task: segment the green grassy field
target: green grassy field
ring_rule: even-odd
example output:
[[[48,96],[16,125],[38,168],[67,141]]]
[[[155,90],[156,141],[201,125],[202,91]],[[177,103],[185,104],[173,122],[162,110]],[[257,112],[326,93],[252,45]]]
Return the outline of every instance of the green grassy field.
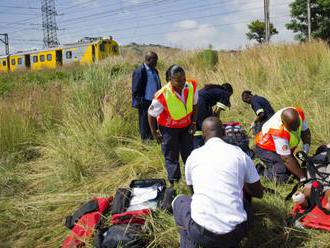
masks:
[[[165,177],[164,162],[159,146],[154,143],[142,144],[139,139],[137,129],[137,113],[131,107],[130,87],[131,73],[134,68],[144,58],[125,52],[125,56],[113,58],[95,65],[69,68],[63,70],[7,74],[0,77],[0,247],[58,247],[64,239],[68,232],[63,225],[65,217],[73,212],[79,205],[95,196],[111,196],[119,186],[127,186],[132,179],[151,177]],[[256,93],[267,97],[276,109],[288,106],[302,106],[306,113],[313,137],[313,150],[319,145],[330,142],[330,49],[322,43],[310,44],[266,46],[233,53],[218,53],[219,63],[214,66],[197,51],[189,52],[157,48],[160,59],[158,68],[163,76],[165,70],[171,63],[179,63],[185,68],[188,78],[196,78],[201,85],[208,82],[231,82],[234,88],[232,108],[222,116],[223,121],[240,120],[247,128],[254,117],[252,110],[241,102],[240,95],[243,90],[249,89]],[[329,233],[312,230],[293,229],[286,226],[287,214],[292,206],[290,202],[286,204],[282,198],[290,191],[292,186],[277,186],[266,183],[270,187],[276,189],[277,195],[266,194],[263,199],[254,201],[255,220],[248,238],[243,241],[242,247],[330,247],[330,237]],[[158,213],[155,217],[148,220],[148,229],[151,242],[149,247],[179,247],[178,236],[173,217],[164,213]],[[180,191],[187,192],[183,181],[179,186]]]

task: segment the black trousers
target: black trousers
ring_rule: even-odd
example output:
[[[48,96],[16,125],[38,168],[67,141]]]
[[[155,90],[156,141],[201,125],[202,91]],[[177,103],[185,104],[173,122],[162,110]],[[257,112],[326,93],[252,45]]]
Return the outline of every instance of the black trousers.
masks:
[[[191,216],[191,203],[192,199],[191,196],[181,195],[176,197],[172,203],[173,207],[173,213],[177,226],[180,227],[180,248],[198,248],[200,245],[204,248],[216,248],[220,247],[227,248],[234,248],[238,247],[241,240],[246,236],[248,229],[248,225],[250,221],[251,217],[251,213],[250,206],[248,202],[244,200],[244,208],[247,214],[248,220],[236,226],[236,228],[230,232],[225,234],[216,234],[209,231],[204,228],[194,221]]]
[[[153,137],[151,133],[151,132],[148,121],[148,107],[150,106],[151,102],[149,104],[141,108],[138,108],[139,122],[139,129],[140,135],[142,140],[151,140]]]
[[[265,165],[266,167],[264,171],[264,177],[270,180],[276,181],[278,183],[286,183],[288,180],[291,174],[286,167],[283,160],[282,160],[281,156],[274,152],[268,151],[256,146],[255,151],[256,154]]]
[[[184,164],[193,149],[193,136],[188,133],[189,128],[169,128],[161,126],[159,128],[162,135],[162,151],[164,155],[168,179],[170,181],[176,181],[180,180],[181,176],[181,172],[179,162],[179,156],[180,154]]]

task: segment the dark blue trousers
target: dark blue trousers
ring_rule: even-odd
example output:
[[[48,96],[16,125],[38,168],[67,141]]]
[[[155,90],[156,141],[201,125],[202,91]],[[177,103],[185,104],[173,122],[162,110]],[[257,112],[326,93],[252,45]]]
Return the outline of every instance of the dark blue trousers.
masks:
[[[197,135],[199,136],[194,136],[193,139],[193,148],[196,149],[204,145],[204,140],[202,136],[203,135]]]
[[[148,121],[148,106],[143,106],[145,107],[138,108],[139,122],[139,129],[140,135],[142,140],[151,140],[153,137],[151,133],[151,132]]]
[[[238,247],[240,242],[244,237],[247,233],[248,227],[248,220],[236,226],[234,230],[229,233],[223,234],[216,234],[209,231],[204,228],[195,222],[191,217],[191,202],[192,200],[190,196],[181,195],[174,199],[173,206],[173,214],[177,225],[180,229],[180,248],[197,248],[201,246],[205,248],[216,248],[221,247],[225,248],[234,247]],[[247,212],[249,221],[250,215],[250,209],[246,201],[244,206]]]
[[[181,172],[179,162],[179,155],[181,155],[184,165],[193,148],[193,136],[188,133],[189,128],[169,128],[161,126],[159,128],[162,135],[162,143],[161,145],[163,154],[164,154],[167,173],[168,179],[170,181],[177,181],[181,179]]]
[[[281,156],[274,152],[265,150],[257,146],[256,145],[255,152],[255,153],[265,165],[266,167],[264,171],[264,177],[270,180],[276,181],[278,183],[286,183],[288,180],[291,174],[286,167],[281,157]]]

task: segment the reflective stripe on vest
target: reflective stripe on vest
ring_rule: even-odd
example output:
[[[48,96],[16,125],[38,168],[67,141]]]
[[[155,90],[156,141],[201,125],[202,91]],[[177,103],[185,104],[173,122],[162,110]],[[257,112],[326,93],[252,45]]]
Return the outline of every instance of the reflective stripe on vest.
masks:
[[[164,96],[167,106],[170,115],[172,119],[176,121],[179,120],[192,113],[193,108],[193,104],[194,88],[192,84],[192,83],[187,82],[188,94],[185,105],[178,97],[172,89],[170,84],[169,82],[166,86],[165,85],[166,89],[164,92]]]

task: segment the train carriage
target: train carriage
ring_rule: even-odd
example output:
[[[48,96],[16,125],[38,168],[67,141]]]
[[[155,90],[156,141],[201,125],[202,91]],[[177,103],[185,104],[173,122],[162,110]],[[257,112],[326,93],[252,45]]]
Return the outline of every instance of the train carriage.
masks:
[[[8,60],[8,56],[0,56],[0,72],[8,72],[9,70]]]
[[[44,50],[37,50],[21,52],[7,56],[0,57],[0,72],[16,71],[23,70],[29,70],[54,69],[58,67],[75,64],[87,64],[102,60],[112,55],[119,55],[119,47],[117,42],[110,37],[106,38],[92,38],[86,37],[78,42]]]

